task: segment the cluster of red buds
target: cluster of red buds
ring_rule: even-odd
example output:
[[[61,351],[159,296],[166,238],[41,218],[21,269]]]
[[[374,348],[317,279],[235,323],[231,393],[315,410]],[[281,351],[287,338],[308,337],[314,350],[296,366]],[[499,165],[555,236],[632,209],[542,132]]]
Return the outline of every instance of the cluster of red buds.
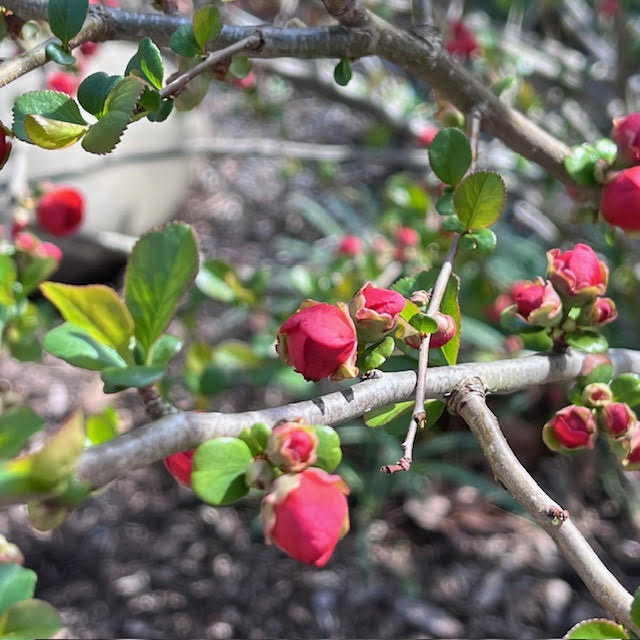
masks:
[[[508,294],[504,294],[495,302],[502,307],[500,319],[504,326],[515,333],[542,330],[546,330],[558,348],[567,347],[576,332],[593,331],[615,320],[617,316],[615,304],[610,298],[602,297],[606,291],[609,273],[606,265],[588,245],[579,243],[572,249],[564,252],[556,248],[547,252],[548,264],[546,279],[540,277],[532,281],[515,282]]]
[[[247,486],[267,492],[262,501],[261,512],[266,544],[273,544],[297,560],[320,567],[327,563],[337,543],[349,531],[349,519],[347,499],[349,489],[340,476],[313,465],[317,462],[319,442],[317,427],[298,420],[280,422],[270,433],[265,425],[256,424],[246,430],[239,436],[249,447],[254,457],[247,467],[245,478]],[[176,453],[165,459],[166,467],[182,485],[190,487],[194,451]]]
[[[585,358],[583,369],[582,384],[577,386],[572,393],[573,404],[557,411],[551,420],[543,426],[543,440],[551,450],[567,453],[593,448],[599,432],[606,437],[612,449],[626,470],[640,470],[640,423],[627,400],[636,404],[637,392],[640,387],[640,376],[633,374],[624,374],[612,380],[612,368],[609,359],[604,355],[590,355]]]
[[[401,226],[395,229],[393,233],[393,244],[383,236],[376,236],[371,243],[374,256],[382,263],[387,263],[392,259],[403,262],[407,262],[416,258],[418,254],[418,247],[420,243],[420,235],[413,227]],[[356,259],[363,255],[365,251],[365,242],[357,235],[344,235],[339,241],[335,253],[339,258]]]
[[[391,355],[395,343],[391,335],[397,328],[396,337],[412,347],[419,348],[422,337],[418,330],[409,324],[401,315],[409,303],[404,296],[393,290],[374,287],[371,283],[366,283],[354,296],[348,305],[342,302],[335,305],[308,300],[302,303],[298,310],[281,325],[278,334],[277,351],[282,359],[309,380],[316,381],[326,378],[337,380],[356,377],[360,373],[379,365],[370,365],[368,358],[377,348],[379,356],[384,354],[383,360]],[[438,325],[436,333],[432,334],[430,346],[436,348],[445,345],[456,334],[456,323],[450,316],[438,312],[435,318]]]

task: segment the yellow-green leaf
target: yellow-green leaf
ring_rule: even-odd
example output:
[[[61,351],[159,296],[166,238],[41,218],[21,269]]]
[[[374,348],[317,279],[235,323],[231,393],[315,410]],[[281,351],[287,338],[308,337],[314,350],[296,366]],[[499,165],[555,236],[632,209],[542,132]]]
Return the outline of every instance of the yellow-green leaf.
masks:
[[[40,115],[26,115],[24,123],[25,129],[28,135],[35,144],[46,149],[60,149],[71,146],[81,139],[90,126],[66,122],[58,120],[50,119]]]

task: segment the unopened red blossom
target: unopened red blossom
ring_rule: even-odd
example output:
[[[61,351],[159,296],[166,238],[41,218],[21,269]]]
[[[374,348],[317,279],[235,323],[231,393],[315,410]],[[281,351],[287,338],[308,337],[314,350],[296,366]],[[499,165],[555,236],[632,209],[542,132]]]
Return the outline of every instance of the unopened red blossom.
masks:
[[[433,140],[440,130],[438,126],[432,125],[424,125],[416,134],[416,139],[420,146],[427,148],[430,146]]]
[[[556,326],[562,320],[562,301],[551,283],[540,278],[535,281],[518,281],[512,288],[512,293],[518,313],[525,321],[533,325],[548,327]]]
[[[316,381],[326,378],[337,380],[355,377],[359,371],[355,365],[357,354],[357,336],[355,326],[344,303],[334,305],[312,301],[305,301],[298,311],[282,324],[278,333],[277,351],[282,359],[309,380]]]
[[[48,242],[40,242],[37,246],[35,250],[35,254],[39,257],[44,258],[50,258],[55,260],[59,262],[62,260],[63,254],[60,248],[56,245],[52,243]]]
[[[47,89],[64,93],[70,96],[74,96],[76,92],[79,83],[78,82],[77,77],[69,73],[60,71],[62,72],[54,72],[47,76],[46,85]]]
[[[28,232],[24,231],[20,231],[14,235],[13,240],[14,246],[18,251],[29,252],[34,252],[40,241],[32,234]]]
[[[354,296],[349,304],[349,310],[356,327],[359,339],[365,342],[377,342],[395,328],[400,314],[408,301],[402,295],[395,291],[387,289],[374,287],[372,283],[368,281]]]
[[[397,244],[403,247],[411,247],[415,246],[419,243],[420,239],[418,232],[414,229],[410,227],[403,226],[397,229],[395,233],[395,237]]]
[[[617,160],[621,162],[622,166],[638,164],[640,161],[640,113],[633,113],[623,118],[616,118],[612,121],[614,125],[611,133],[611,137],[618,147]]]
[[[433,316],[439,326],[436,332],[430,335],[429,349],[433,349],[442,347],[455,337],[457,330],[457,326],[454,318],[450,315],[438,312]],[[407,345],[415,349],[420,349],[423,338],[420,333],[411,327],[405,321],[402,324],[403,331],[402,338]]]
[[[583,325],[597,327],[605,325],[616,320],[618,314],[615,303],[612,299],[605,297],[597,297],[594,301],[583,308],[578,319],[579,323]]]
[[[613,394],[608,384],[595,382],[590,384],[589,384],[583,389],[582,396],[584,403],[592,408],[598,408],[605,407],[613,401]]]
[[[622,170],[603,186],[600,206],[603,216],[611,225],[616,226],[628,231],[640,231],[640,166],[635,166]]]
[[[593,249],[586,244],[578,243],[573,249],[563,252],[559,249],[553,249],[547,252],[548,264],[547,276],[560,295],[569,299],[574,304],[581,304],[602,294],[606,291],[609,273],[606,264],[598,258]]]
[[[611,402],[602,408],[598,413],[597,419],[599,427],[607,434],[615,438],[620,438],[628,435],[632,429],[635,429],[638,423],[636,415],[630,407],[626,403],[618,402]]]
[[[275,545],[299,561],[321,567],[328,563],[337,543],[349,531],[349,517],[346,496],[349,492],[347,485],[339,475],[332,475],[321,469],[310,467],[298,474],[283,474],[275,480],[270,491],[263,499],[261,511],[266,543]]]
[[[269,437],[265,454],[270,462],[286,472],[300,472],[315,462],[317,458],[316,451],[319,441],[314,428],[301,420],[283,422],[275,426]]]
[[[0,170],[2,169],[8,160],[12,149],[12,144],[1,122],[0,123]]]
[[[177,453],[167,457],[163,460],[167,469],[179,483],[188,488],[191,488],[191,477],[193,462],[194,450],[190,450]]]
[[[585,448],[593,448],[597,430],[597,426],[592,410],[587,407],[575,405],[571,405],[556,412],[554,416],[543,428],[543,438],[545,442],[552,450],[561,451],[579,450]]]
[[[84,56],[89,57],[94,55],[98,49],[98,43],[91,41],[87,41],[80,46],[80,50]]]
[[[63,187],[48,192],[37,203],[36,214],[38,223],[45,231],[57,236],[67,236],[77,231],[82,223],[84,214],[84,198],[75,188]]]
[[[357,257],[362,253],[363,247],[363,242],[358,236],[352,235],[346,235],[341,238],[337,248],[337,253],[346,257]]]
[[[469,58],[480,49],[477,41],[472,33],[465,25],[462,21],[458,20],[451,23],[449,26],[450,31],[445,45],[448,52],[463,58]]]

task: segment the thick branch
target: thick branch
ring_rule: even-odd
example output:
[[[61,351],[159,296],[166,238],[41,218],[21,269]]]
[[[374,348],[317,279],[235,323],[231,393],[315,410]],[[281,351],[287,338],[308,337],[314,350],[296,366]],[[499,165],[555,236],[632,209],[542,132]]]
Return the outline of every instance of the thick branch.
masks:
[[[601,561],[566,513],[545,493],[519,462],[503,435],[496,417],[486,405],[483,383],[479,378],[469,378],[461,382],[449,401],[449,406],[464,419],[477,439],[496,477],[554,540],[564,555],[579,575],[595,599],[621,623],[638,633],[631,619],[630,611],[633,598]]]
[[[355,418],[372,409],[396,402],[407,400],[415,392],[416,376],[415,370],[395,373],[385,373],[381,378],[364,381],[345,389],[324,395],[314,399],[269,409],[231,414],[191,412],[182,412],[142,426],[105,444],[87,449],[78,460],[76,471],[79,477],[97,488],[130,471],[147,465],[178,451],[191,449],[210,438],[221,436],[237,436],[243,428],[256,422],[263,422],[272,427],[279,420],[301,417],[313,424],[336,424]],[[442,398],[453,391],[462,380],[469,377],[480,377],[490,393],[509,393],[539,384],[573,381],[579,374],[586,354],[571,351],[563,355],[537,355],[488,363],[473,363],[433,369],[430,373],[425,392],[425,398]],[[631,371],[640,373],[640,351],[614,349],[608,352],[617,373]]]

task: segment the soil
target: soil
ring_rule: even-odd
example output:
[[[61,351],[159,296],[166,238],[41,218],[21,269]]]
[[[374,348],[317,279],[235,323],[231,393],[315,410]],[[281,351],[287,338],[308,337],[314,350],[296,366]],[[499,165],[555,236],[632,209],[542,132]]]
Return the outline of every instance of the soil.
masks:
[[[0,513],[0,530],[21,547],[28,566],[38,571],[38,595],[60,610],[66,627],[60,638],[262,638],[271,637],[382,638],[405,637],[530,638],[562,636],[578,620],[605,615],[545,534],[523,516],[498,508],[474,488],[431,477],[418,493],[391,495],[376,512],[352,499],[352,531],[338,546],[330,563],[321,570],[300,565],[275,548],[264,546],[258,518],[259,502],[251,497],[232,508],[216,508],[204,504],[175,482],[160,463],[125,476],[82,505],[54,532],[38,533],[29,527],[23,506]],[[280,259],[275,241],[284,234],[314,239],[319,234],[287,202],[292,191],[312,198],[326,190],[311,167],[285,179],[286,160],[218,157],[202,165],[178,218],[195,224],[205,255],[229,260],[241,268]],[[544,488],[570,509],[572,517],[621,581],[632,591],[640,579],[640,548],[637,525],[625,503],[604,492],[596,455],[584,454],[581,464],[538,453],[539,427],[548,408],[542,395],[536,415],[511,430],[510,438]],[[97,376],[79,371],[46,356],[45,365],[25,365],[6,359],[0,363],[0,374],[25,401],[54,424],[78,404],[93,412],[105,404]],[[289,98],[281,118],[302,139],[336,143],[360,135],[368,124],[365,118],[300,91]],[[222,91],[209,97],[214,116],[225,134],[277,136],[281,125],[258,118],[236,93]],[[115,399],[125,429],[145,420],[136,395],[126,391]],[[361,181],[375,185],[383,175],[383,168],[342,167],[336,179],[341,185]],[[221,400],[224,410],[265,405],[265,395],[240,389]],[[199,320],[198,330],[204,339],[216,334],[215,305],[210,316]],[[177,390],[178,404],[189,406],[188,395]],[[477,456],[470,463],[491,480]],[[452,420],[444,429],[462,429]]]

